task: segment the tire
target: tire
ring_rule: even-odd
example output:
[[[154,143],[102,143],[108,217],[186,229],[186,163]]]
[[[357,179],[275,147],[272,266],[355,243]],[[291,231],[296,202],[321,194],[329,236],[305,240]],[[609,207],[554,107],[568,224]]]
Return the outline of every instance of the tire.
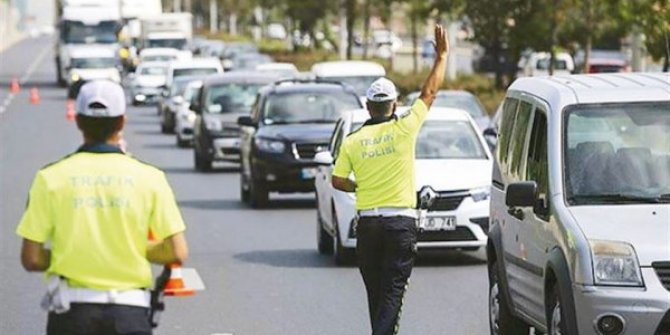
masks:
[[[161,133],[165,134],[169,134],[171,132],[169,128],[162,122],[161,123]]]
[[[252,208],[258,209],[267,207],[269,202],[269,192],[261,183],[257,181],[251,176],[249,183],[250,187],[249,194],[250,192],[250,204]]]
[[[178,134],[176,137],[176,145],[181,148],[184,148],[189,147],[191,142],[188,140],[183,140]]]
[[[339,228],[339,222],[335,211],[333,208],[333,225],[335,229],[335,237],[331,240],[333,240],[333,254],[334,260],[336,265],[341,266],[348,265],[352,264],[355,258],[355,250],[348,248],[344,247],[341,242]]]
[[[567,326],[566,319],[567,321],[565,310],[566,306],[562,303],[558,289],[558,285],[554,285],[551,295],[549,299],[547,307],[548,309],[547,313],[548,317],[547,321],[548,331],[548,335],[564,335],[568,334]]]
[[[250,203],[250,192],[248,188],[245,189],[245,185],[248,184],[244,175],[244,168],[245,167],[241,166],[240,171],[240,197],[242,202],[248,204]]]
[[[324,229],[323,224],[319,210],[317,209],[317,221],[316,219],[317,227],[317,242],[318,252],[323,255],[329,255],[333,253],[333,248],[334,244],[333,241],[333,237]]]
[[[506,296],[503,292],[504,287],[500,284],[499,277],[499,270],[496,259],[489,266],[489,301],[488,305],[489,317],[489,327],[491,335],[528,335],[530,327],[522,320],[515,316],[510,309],[510,303],[507,301]]]
[[[211,171],[212,167],[212,161],[207,159],[207,158],[200,155],[198,150],[194,148],[194,163],[196,170],[200,171],[201,172],[206,172]]]

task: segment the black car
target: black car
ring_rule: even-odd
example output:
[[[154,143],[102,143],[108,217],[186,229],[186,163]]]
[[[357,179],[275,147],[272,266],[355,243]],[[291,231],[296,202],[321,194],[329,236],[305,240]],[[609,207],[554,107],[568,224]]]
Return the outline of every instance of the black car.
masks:
[[[211,170],[213,161],[239,162],[240,130],[236,120],[241,116],[249,116],[253,105],[260,89],[264,86],[272,83],[278,79],[275,75],[270,73],[250,72],[240,71],[211,76],[204,80],[199,93],[195,95],[192,108],[198,115],[194,123],[194,164],[196,169],[200,171]]]
[[[318,166],[313,159],[317,152],[326,150],[336,122],[343,111],[363,107],[353,88],[344,84],[294,80],[283,80],[262,89],[252,110],[251,116],[240,117],[238,121],[242,127],[241,146],[241,169],[240,192],[242,200],[257,208],[267,205],[270,192],[290,193],[314,191],[314,177]]]

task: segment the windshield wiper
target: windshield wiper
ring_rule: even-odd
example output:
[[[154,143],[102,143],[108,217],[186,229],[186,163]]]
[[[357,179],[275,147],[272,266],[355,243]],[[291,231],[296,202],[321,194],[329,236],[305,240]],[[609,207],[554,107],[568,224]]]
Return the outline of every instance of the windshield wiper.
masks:
[[[654,197],[633,195],[627,194],[579,194],[571,196],[568,200],[582,204],[587,203],[655,203],[670,202],[670,195],[652,196]]]

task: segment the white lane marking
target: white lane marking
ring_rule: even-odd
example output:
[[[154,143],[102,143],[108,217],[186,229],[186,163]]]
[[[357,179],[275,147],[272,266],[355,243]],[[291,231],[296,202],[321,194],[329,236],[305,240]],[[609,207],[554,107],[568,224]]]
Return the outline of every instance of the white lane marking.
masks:
[[[0,114],[4,114],[11,103],[15,95],[16,94],[10,93],[5,98],[1,106],[0,107]]]
[[[22,77],[20,79],[20,84],[25,84],[25,82],[29,80],[33,73],[36,69],[42,62],[45,57],[50,50],[50,48],[46,47],[29,67]]]

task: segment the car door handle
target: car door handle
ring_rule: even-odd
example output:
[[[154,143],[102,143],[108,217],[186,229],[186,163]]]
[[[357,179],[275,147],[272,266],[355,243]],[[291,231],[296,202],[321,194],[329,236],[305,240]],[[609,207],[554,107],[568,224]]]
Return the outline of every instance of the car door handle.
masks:
[[[508,214],[518,219],[519,220],[524,220],[525,216],[523,210],[520,209],[515,207],[510,207],[508,210]]]

